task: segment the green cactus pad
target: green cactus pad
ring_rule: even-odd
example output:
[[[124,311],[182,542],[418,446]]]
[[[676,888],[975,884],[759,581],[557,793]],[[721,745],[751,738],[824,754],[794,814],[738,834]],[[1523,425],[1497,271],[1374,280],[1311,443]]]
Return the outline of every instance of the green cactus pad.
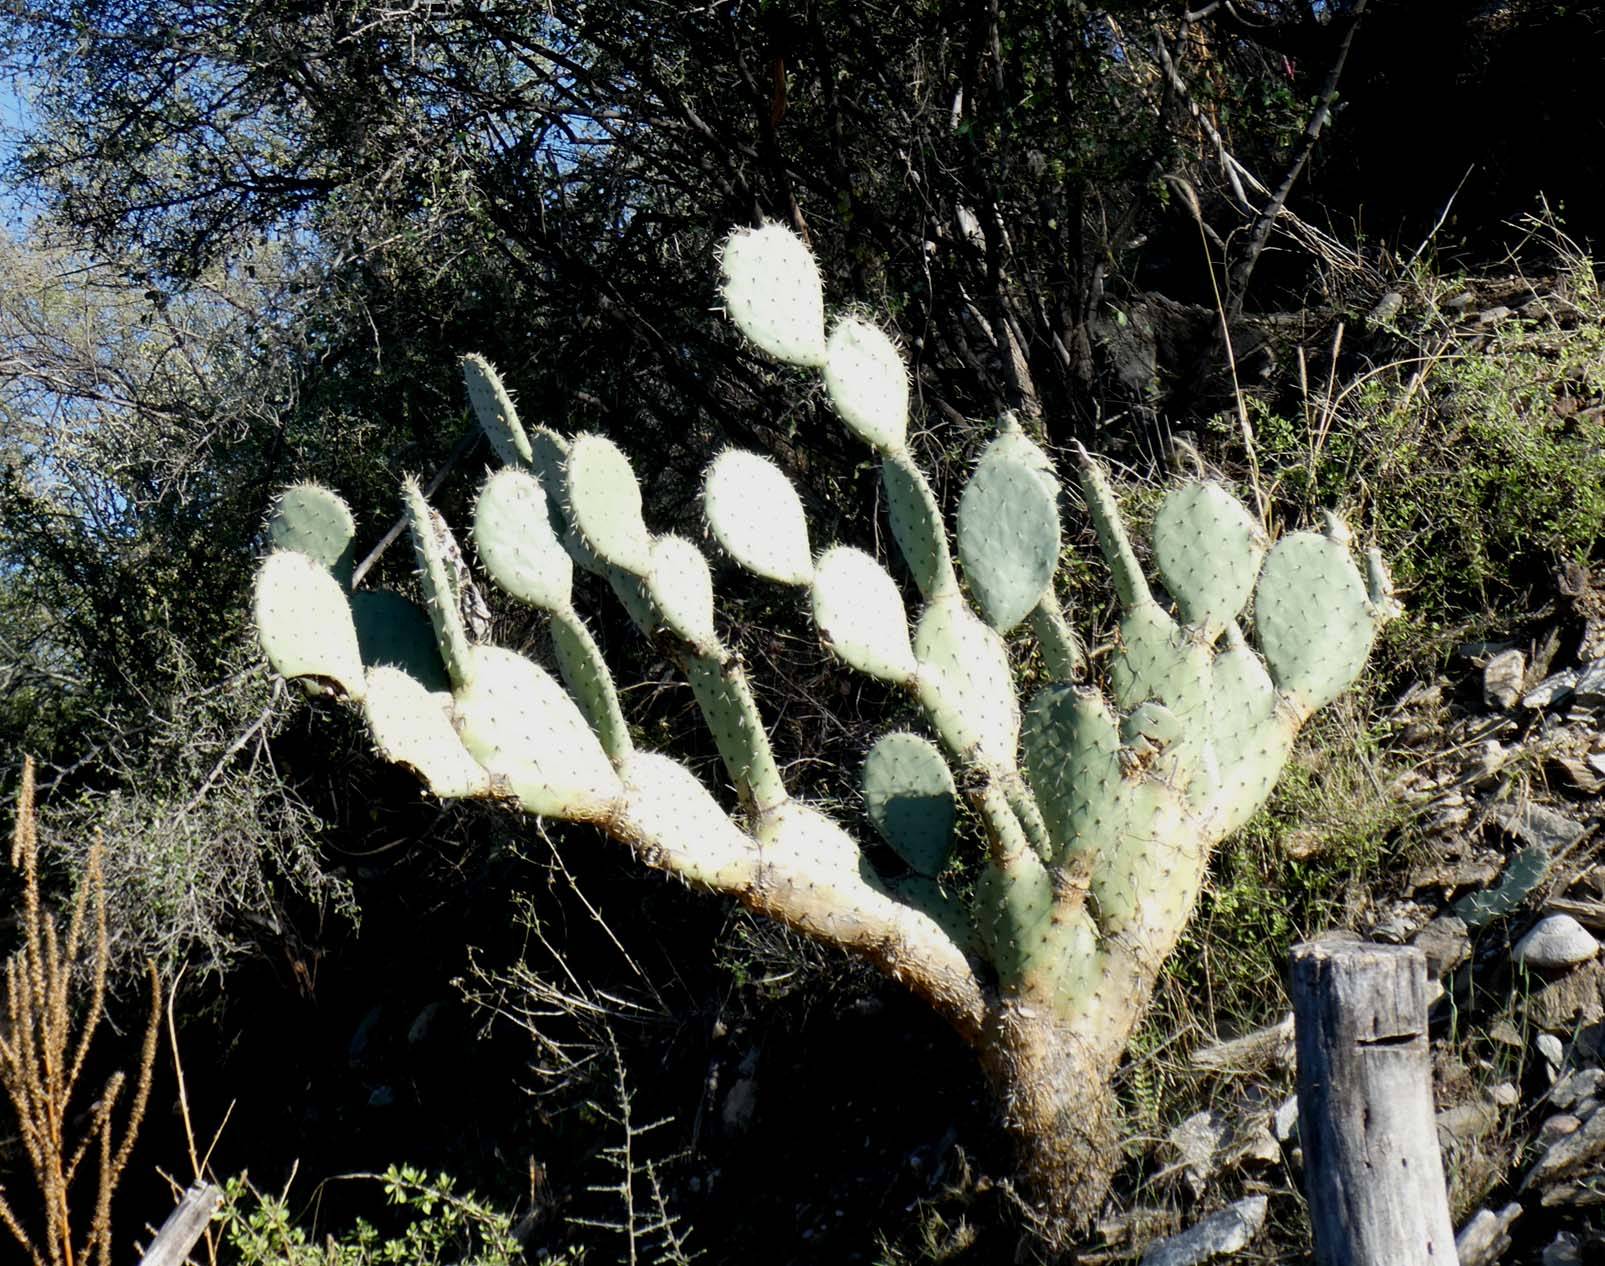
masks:
[[[614,681],[599,649],[583,621],[570,606],[553,612],[550,630],[554,656],[565,685],[608,756],[617,766],[634,751],[627,724],[622,714]]]
[[[449,719],[450,696],[432,693],[408,673],[389,667],[369,669],[363,714],[383,758],[411,769],[442,799],[471,797],[486,794],[490,788],[489,776],[468,753]]]
[[[998,770],[1013,769],[1016,763],[1020,717],[1006,646],[999,635],[974,615],[963,601],[956,597],[928,604],[917,628],[914,647],[919,666],[917,685],[920,703],[948,749],[965,760]]]
[[[1051,679],[1060,682],[1072,682],[1084,672],[1085,658],[1079,640],[1065,617],[1058,600],[1052,590],[1044,592],[1027,618],[1039,642],[1044,663]]]
[[[1264,563],[1256,596],[1256,623],[1258,640],[1277,685],[1294,696],[1307,715],[1332,700],[1356,680],[1369,654],[1376,627],[1375,615],[1359,572],[1344,544],[1313,532],[1300,532],[1279,540]]]
[[[815,368],[826,363],[822,286],[818,269],[810,251],[796,235],[773,221],[757,229],[738,230],[727,239],[722,250],[723,295],[727,311],[744,335],[766,353],[784,362]]]
[[[1049,490],[1039,472],[1009,458],[991,455],[978,466],[961,497],[957,518],[958,548],[972,595],[987,622],[1001,634],[1010,631],[1030,612],[1050,585],[1058,562],[1061,538],[1056,494]]]
[[[462,617],[455,585],[450,576],[434,518],[418,484],[410,477],[403,481],[403,505],[419,566],[419,579],[428,613],[435,630],[437,645],[451,680],[459,686],[465,683],[472,670],[469,654],[469,641]]]
[[[815,807],[795,800],[788,800],[764,816],[758,827],[757,835],[763,845],[781,855],[827,874],[832,872],[857,879],[862,856],[857,844],[845,830]]]
[[[1057,684],[1036,693],[1026,711],[1020,736],[1026,774],[1038,801],[1055,847],[1054,862],[1059,863],[1076,854],[1095,861],[1111,840],[1122,778],[1119,756],[1121,744],[1117,720],[1096,690]]]
[[[1034,854],[1027,853],[1005,865],[991,859],[984,865],[976,887],[975,912],[979,936],[1006,992],[1013,992],[1024,979],[1034,956],[1046,945],[1049,936],[1054,896],[1051,873]]]
[[[1176,791],[1156,781],[1125,781],[1091,878],[1090,894],[1104,934],[1118,936],[1136,925],[1178,930],[1197,890],[1203,841],[1197,830],[1188,830],[1189,818]]]
[[[530,439],[520,421],[515,407],[495,368],[482,356],[470,353],[462,358],[461,365],[473,410],[489,442],[499,458],[507,467],[530,467],[534,460]]]
[[[450,691],[450,680],[439,652],[433,627],[427,613],[401,595],[386,591],[359,590],[351,595],[350,605],[363,663],[369,670],[383,666],[394,667],[408,674],[429,692]]]
[[[911,873],[889,881],[882,881],[881,886],[899,903],[921,912],[931,919],[953,943],[970,953],[978,951],[977,934],[967,905],[944,891],[938,881],[923,874]]]
[[[654,636],[662,624],[643,579],[621,569],[602,564],[600,573],[605,579],[639,631],[649,637]]]
[[[288,679],[309,678],[332,684],[350,699],[361,700],[365,689],[365,675],[350,607],[343,588],[325,568],[301,552],[282,550],[269,555],[257,573],[254,597],[254,612],[260,644],[274,669]]]
[[[917,667],[909,636],[906,612],[897,587],[883,567],[869,555],[852,547],[838,546],[826,551],[817,562],[812,590],[814,622],[835,653],[850,666],[875,678],[904,685],[912,679]]]
[[[862,785],[868,813],[878,831],[910,867],[922,874],[933,877],[942,871],[951,852],[956,814],[955,789],[952,775],[938,750],[923,738],[904,731],[883,736],[869,751],[862,770]]]
[[[531,472],[537,479],[546,495],[550,522],[560,537],[567,532],[567,522],[563,515],[562,494],[569,445],[565,438],[545,426],[536,426],[530,433],[532,456]]]
[[[956,582],[951,563],[946,532],[941,513],[929,484],[906,451],[886,454],[880,466],[887,499],[888,519],[900,552],[923,596],[928,600],[934,600],[956,590]]]
[[[1239,829],[1263,805],[1283,767],[1297,729],[1293,716],[1277,708],[1276,690],[1262,661],[1248,648],[1235,624],[1228,626],[1229,644],[1214,659],[1212,674],[1214,752],[1218,763],[1219,787],[1215,799],[1222,835]]]
[[[738,660],[721,661],[708,657],[690,656],[685,665],[687,679],[729,775],[746,807],[759,812],[785,801],[788,796],[754,700]]]
[[[998,432],[983,451],[978,466],[992,459],[1016,461],[1031,469],[1044,483],[1050,494],[1057,499],[1061,491],[1054,465],[1045,452],[1022,429],[1013,412],[1004,414]]]
[[[1105,561],[1110,568],[1116,592],[1122,606],[1128,610],[1153,603],[1149,588],[1130,542],[1113,490],[1101,465],[1077,444],[1081,486]]]
[[[1030,956],[1024,972],[1024,988],[1034,996],[1053,999],[1061,1014],[1085,1016],[1096,1011],[1095,996],[1106,983],[1104,951],[1101,946],[1097,925],[1084,905],[1072,911],[1062,911],[1062,897],[1060,906],[1042,932],[1039,945]]]
[[[565,507],[569,519],[587,549],[603,562],[637,576],[647,576],[651,567],[651,537],[642,517],[641,491],[626,456],[615,444],[598,434],[581,435],[571,442],[565,468]]]
[[[539,481],[521,469],[506,466],[489,477],[475,505],[473,533],[480,560],[498,586],[521,601],[549,612],[570,605],[573,575],[572,560],[555,535],[549,515],[547,497]]]
[[[1193,639],[1156,605],[1151,603],[1130,609],[1120,623],[1120,646],[1111,666],[1111,683],[1117,704],[1126,711],[1153,698],[1166,705],[1190,726],[1208,721],[1208,683],[1211,654],[1208,648]]]
[[[1161,704],[1150,701],[1140,705],[1125,716],[1120,723],[1121,742],[1129,746],[1144,742],[1156,750],[1172,745],[1184,736],[1184,727],[1175,714]]]
[[[805,514],[793,485],[774,463],[758,454],[727,448],[709,467],[704,479],[703,509],[714,538],[743,568],[767,579],[789,585],[810,584],[814,574]]]
[[[830,335],[824,373],[827,390],[838,413],[853,432],[881,453],[899,452],[905,449],[909,393],[908,373],[902,357],[894,342],[879,328],[859,318],[847,317],[837,323]]]
[[[467,681],[455,693],[457,730],[471,755],[499,784],[505,786],[528,812],[542,816],[579,821],[604,821],[619,809],[623,786],[599,741],[568,694],[541,667],[507,649],[475,645]]]
[[[1215,792],[1216,763],[1211,747],[1211,651],[1202,641],[1192,638],[1151,601],[1129,609],[1120,624],[1120,648],[1111,667],[1111,683],[1118,706],[1128,711],[1152,700],[1162,704],[1182,722],[1182,737],[1168,750],[1168,769],[1186,781],[1192,803],[1202,807]]]
[[[1176,490],[1166,498],[1156,518],[1152,533],[1155,561],[1186,622],[1202,627],[1205,642],[1213,643],[1230,620],[1235,620],[1251,596],[1267,547],[1264,531],[1246,509],[1217,483],[1194,483]]]
[[[273,549],[300,552],[330,571],[341,585],[349,588],[354,567],[354,544],[355,526],[350,510],[338,495],[316,484],[304,483],[287,488],[278,498],[268,524],[268,534]]]
[[[665,534],[654,538],[652,549],[652,569],[647,583],[653,601],[666,626],[701,655],[718,656],[720,645],[714,623],[712,580],[706,560],[695,544],[679,536]]]
[[[1546,847],[1533,846],[1519,851],[1506,863],[1497,886],[1469,894],[1456,901],[1450,911],[1473,929],[1480,928],[1519,909],[1547,876],[1552,859]]]
[[[619,824],[620,834],[644,846],[646,863],[673,871],[692,882],[723,891],[741,890],[755,880],[758,856],[754,841],[738,829],[696,777],[677,762],[652,752],[637,751],[621,769],[625,792],[624,811]]]

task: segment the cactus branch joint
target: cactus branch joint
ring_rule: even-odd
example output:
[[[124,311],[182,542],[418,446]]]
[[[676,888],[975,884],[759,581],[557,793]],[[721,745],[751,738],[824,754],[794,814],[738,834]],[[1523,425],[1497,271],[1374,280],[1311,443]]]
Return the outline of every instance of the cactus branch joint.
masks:
[[[873,867],[850,826],[789,793],[741,660],[719,639],[709,563],[697,543],[649,529],[628,456],[607,438],[526,427],[492,365],[476,355],[462,361],[469,397],[502,467],[487,480],[473,512],[472,537],[484,569],[505,593],[548,614],[555,677],[532,659],[480,641],[463,617],[461,552],[414,482],[403,486],[423,606],[394,593],[350,589],[353,519],[336,494],[311,484],[287,489],[275,507],[254,600],[262,649],[284,677],[314,679],[362,710],[381,754],[412,769],[437,796],[503,798],[536,815],[596,825],[643,861],[868,959],[928,1002],[978,1051],[1021,1149],[1022,1174],[1051,1225],[1073,1227],[1094,1217],[1119,1149],[1110,1082],[1159,972],[1193,911],[1213,847],[1264,803],[1304,722],[1353,683],[1394,603],[1380,557],[1357,566],[1341,522],[1276,540],[1218,483],[1190,482],[1165,497],[1149,541],[1163,591],[1150,588],[1102,466],[1078,449],[1077,478],[1122,612],[1114,645],[1094,673],[1056,593],[1064,500],[1052,460],[1011,418],[1005,418],[961,491],[951,540],[935,495],[908,448],[909,376],[895,341],[858,315],[829,324],[818,270],[806,247],[783,226],[734,232],[720,256],[726,312],[748,341],[770,358],[819,373],[840,420],[879,456],[891,531],[918,594],[917,611],[881,560],[848,545],[818,548],[791,480],[765,456],[732,449],[714,457],[702,488],[709,537],[754,576],[802,591],[821,639],[847,667],[907,692],[926,725],[881,736],[862,765],[866,817],[904,865],[893,875]],[[680,762],[635,745],[611,673],[572,599],[574,565],[605,577],[642,633],[660,643],[685,675],[736,794],[729,807]],[[1035,641],[1034,692],[1022,699],[1005,637]],[[956,826],[974,818],[984,838],[961,843]]]

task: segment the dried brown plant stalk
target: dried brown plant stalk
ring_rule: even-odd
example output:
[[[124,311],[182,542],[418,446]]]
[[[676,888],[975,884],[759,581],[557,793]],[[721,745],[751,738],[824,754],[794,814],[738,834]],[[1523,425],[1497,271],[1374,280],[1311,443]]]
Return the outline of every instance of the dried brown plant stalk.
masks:
[[[10,861],[23,874],[22,944],[5,963],[5,1030],[0,1035],[0,1081],[14,1109],[19,1133],[42,1201],[43,1225],[29,1229],[0,1189],[0,1221],[38,1266],[109,1266],[111,1259],[111,1200],[124,1170],[147,1105],[157,1047],[161,992],[155,964],[147,961],[152,1001],[131,1100],[120,1135],[113,1118],[128,1082],[124,1073],[113,1073],[94,1102],[75,1112],[72,1104],[94,1035],[103,1017],[109,952],[100,841],[90,849],[85,873],[78,886],[64,938],[40,902],[32,759],[25,760]],[[81,1233],[74,1233],[72,1200],[91,1195],[93,1208]],[[86,943],[86,924],[93,913],[92,943]],[[88,984],[87,1004],[76,996]]]

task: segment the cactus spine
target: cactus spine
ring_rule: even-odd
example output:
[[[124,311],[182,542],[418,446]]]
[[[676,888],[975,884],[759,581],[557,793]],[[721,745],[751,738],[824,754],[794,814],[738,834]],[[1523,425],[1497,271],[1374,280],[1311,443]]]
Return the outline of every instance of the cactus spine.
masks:
[[[717,546],[756,577],[803,591],[821,638],[847,667],[905,690],[924,715],[928,733],[890,732],[870,749],[861,777],[869,820],[907,866],[904,874],[878,874],[843,824],[789,794],[740,661],[719,639],[708,563],[692,541],[650,530],[629,459],[605,437],[526,430],[495,370],[479,356],[464,359],[469,397],[504,467],[490,477],[475,507],[473,534],[482,563],[504,592],[547,613],[561,686],[534,660],[473,641],[462,623],[430,510],[410,480],[402,498],[419,558],[424,611],[397,595],[349,593],[350,518],[333,494],[308,486],[284,494],[269,529],[275,547],[258,576],[256,614],[266,655],[285,676],[311,678],[363,706],[381,752],[413,768],[438,795],[504,797],[539,815],[594,823],[635,850],[640,859],[869,958],[930,1002],[982,1056],[1022,1145],[1026,1171],[1052,1216],[1067,1224],[1090,1217],[1115,1155],[1109,1081],[1163,963],[1193,910],[1212,847],[1264,803],[1302,723],[1354,681],[1392,604],[1385,569],[1373,552],[1362,576],[1339,523],[1270,543],[1261,525],[1220,485],[1195,481],[1170,493],[1155,521],[1151,545],[1165,593],[1150,588],[1101,465],[1081,450],[1077,477],[1122,611],[1117,638],[1096,679],[1055,593],[1063,498],[1052,461],[1007,417],[958,498],[955,555],[934,494],[907,446],[909,376],[894,341],[870,322],[848,315],[827,330],[819,273],[804,245],[779,225],[733,234],[722,254],[727,311],[750,342],[769,356],[819,373],[842,422],[880,457],[891,529],[921,599],[915,612],[882,562],[845,543],[816,550],[796,490],[767,457],[727,449],[706,470],[703,506]],[[611,673],[571,602],[573,563],[605,577],[643,633],[659,640],[684,672],[715,740],[738,803],[728,810],[681,765],[633,745]],[[1006,638],[1030,631],[1047,681],[1023,702]],[[984,830],[973,853],[954,838],[961,793]],[[1261,658],[1242,631],[1249,604]]]

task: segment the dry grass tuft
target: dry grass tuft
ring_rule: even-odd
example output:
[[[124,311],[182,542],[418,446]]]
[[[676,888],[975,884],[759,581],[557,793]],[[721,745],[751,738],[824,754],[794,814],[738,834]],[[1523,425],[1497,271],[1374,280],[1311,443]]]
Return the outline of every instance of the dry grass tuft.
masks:
[[[26,760],[9,861],[23,876],[22,944],[5,963],[5,1031],[0,1036],[0,1081],[12,1106],[41,1201],[43,1226],[28,1226],[0,1191],[0,1221],[38,1266],[109,1266],[111,1259],[111,1203],[147,1106],[157,1046],[162,995],[154,963],[147,962],[152,1001],[132,1095],[120,1134],[113,1119],[128,1082],[123,1072],[113,1073],[95,1100],[75,1115],[72,1107],[93,1038],[103,1016],[109,955],[105,883],[98,840],[88,853],[85,871],[76,892],[65,936],[40,904],[33,761]],[[91,1197],[90,1212],[80,1232],[74,1229],[73,1200]],[[87,1006],[77,995],[88,984]],[[86,934],[92,906],[92,942]]]

